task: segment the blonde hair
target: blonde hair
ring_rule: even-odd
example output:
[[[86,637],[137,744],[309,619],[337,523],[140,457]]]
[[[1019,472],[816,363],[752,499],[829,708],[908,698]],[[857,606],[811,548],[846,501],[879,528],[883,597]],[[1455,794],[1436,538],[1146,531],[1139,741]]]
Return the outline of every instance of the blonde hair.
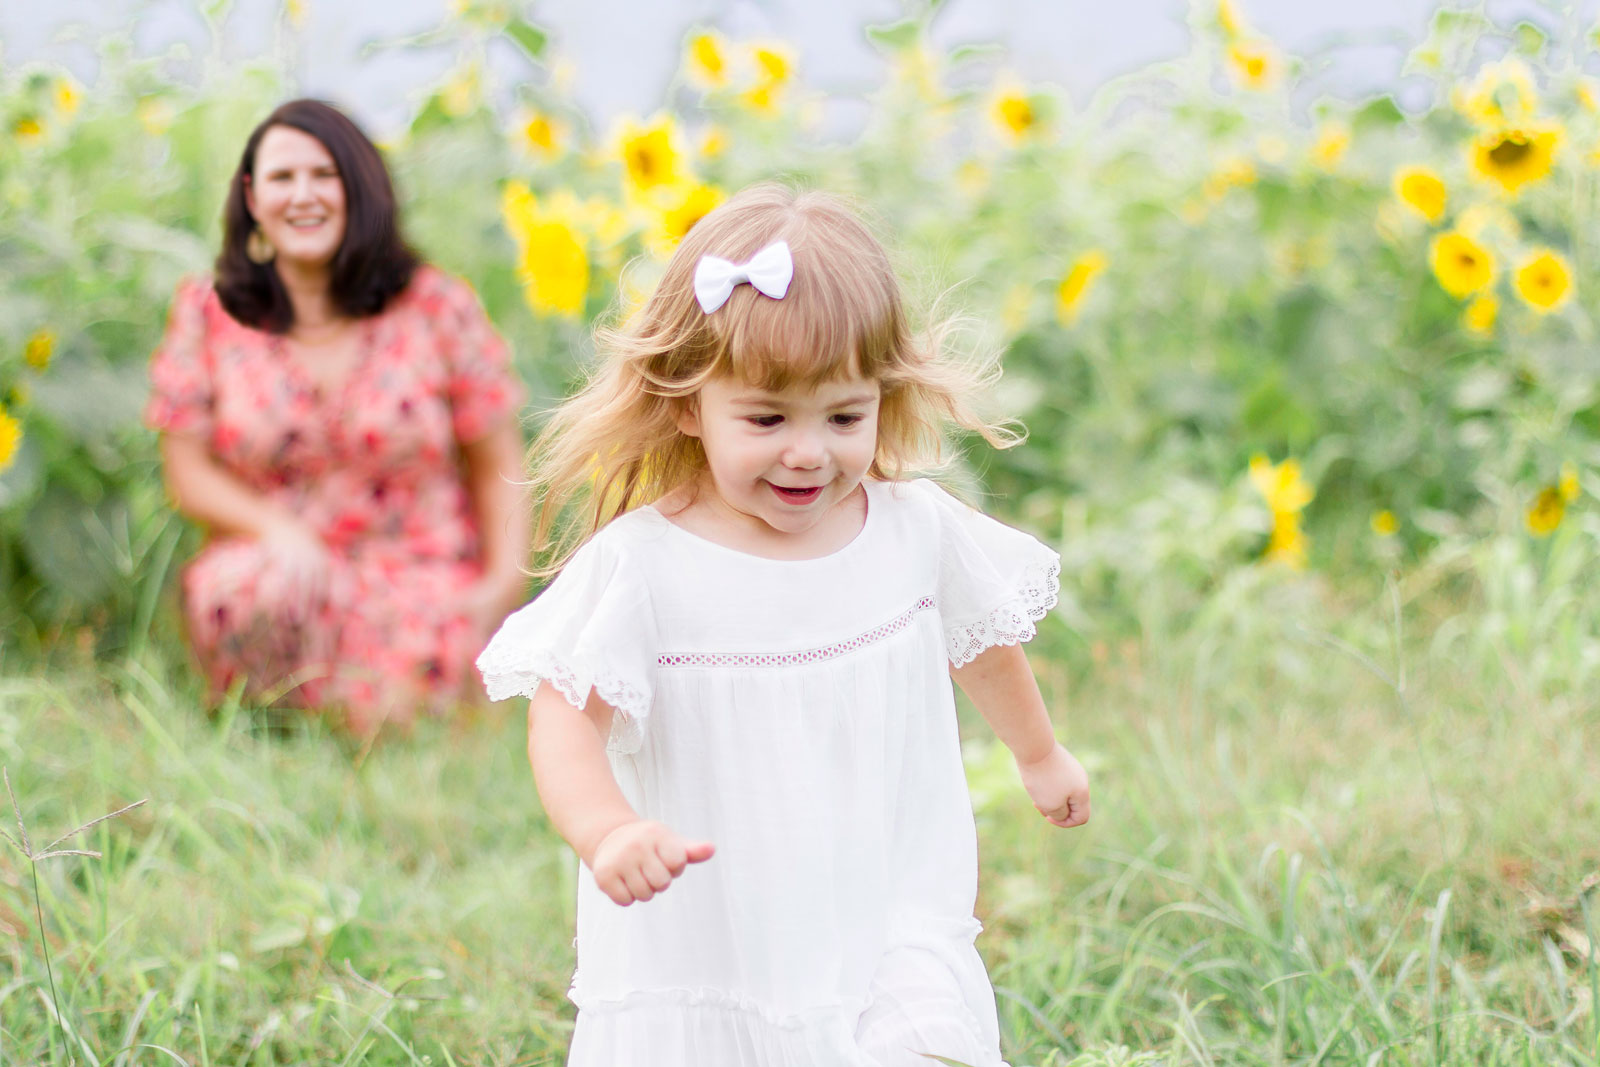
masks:
[[[533,551],[547,563],[534,572],[545,576],[558,570],[574,549],[617,515],[649,503],[699,477],[707,467],[701,441],[678,430],[678,415],[709,379],[727,376],[773,392],[854,376],[879,382],[881,393],[873,477],[892,480],[908,470],[926,470],[940,462],[945,429],[952,425],[976,432],[996,448],[1013,446],[1021,436],[974,414],[968,400],[999,373],[992,365],[962,365],[943,354],[947,322],[920,339],[912,335],[888,254],[853,211],[835,196],[765,182],[745,189],[699,220],[680,243],[653,294],[625,324],[597,329],[598,364],[583,389],[556,408],[529,451],[529,482],[537,515]],[[774,241],[787,240],[795,269],[786,297],[776,301],[743,284],[713,314],[704,313],[692,292],[695,267],[706,253],[741,263]],[[554,536],[558,518],[586,498],[587,506],[561,536]]]

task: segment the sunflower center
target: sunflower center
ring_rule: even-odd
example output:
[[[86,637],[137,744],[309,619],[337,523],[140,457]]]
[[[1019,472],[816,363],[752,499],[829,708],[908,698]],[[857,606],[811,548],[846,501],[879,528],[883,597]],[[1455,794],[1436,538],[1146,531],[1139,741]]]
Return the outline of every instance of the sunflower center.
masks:
[[[1519,137],[1507,137],[1499,142],[1488,154],[1491,161],[1498,167],[1512,167],[1523,161],[1533,149],[1526,140]]]

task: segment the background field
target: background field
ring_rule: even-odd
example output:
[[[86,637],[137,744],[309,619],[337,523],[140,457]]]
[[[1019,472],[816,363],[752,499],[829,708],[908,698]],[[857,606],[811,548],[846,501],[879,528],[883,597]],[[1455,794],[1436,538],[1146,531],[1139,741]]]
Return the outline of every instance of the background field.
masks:
[[[1062,733],[1095,777],[1095,821],[1071,834],[1041,824],[984,731],[968,730],[969,771],[984,847],[980,915],[1012,1064],[1600,1064],[1600,720],[1593,688],[1600,665],[1600,518],[1593,505],[1600,407],[1594,321],[1600,122],[1597,28],[1561,12],[1506,26],[1473,9],[1442,8],[1405,67],[1435,87],[1426,107],[1404,112],[1390,99],[1307,99],[1300,64],[1252,29],[1245,10],[1206,2],[1193,9],[1189,55],[1119,80],[1081,103],[1012,79],[993,51],[929,49],[930,8],[868,31],[883,77],[859,93],[862,135],[845,145],[821,137],[803,62],[782,44],[693,35],[659,113],[592,129],[551,64],[526,85],[496,86],[481,59],[490,46],[546,56],[544,33],[506,4],[466,3],[436,33],[461,59],[388,152],[417,246],[476,286],[542,407],[578,379],[595,318],[627,313],[683,231],[730,189],[773,175],[857,196],[890,239],[922,311],[968,315],[961,346],[1004,354],[994,410],[1023,419],[1032,439],[1005,454],[968,445],[947,476],[994,512],[1061,546],[1068,581],[1032,652]],[[211,68],[204,85],[187,85],[110,45],[94,86],[42,67],[0,70],[0,751],[21,815],[0,867],[0,1061],[10,1063],[557,1064],[568,1033],[572,860],[538,812],[516,709],[471,712],[366,750],[308,722],[230,703],[208,715],[176,629],[175,571],[199,539],[163,500],[152,437],[137,424],[145,366],[178,277],[208,267],[237,142],[283,92],[282,56]],[[142,798],[148,802],[56,845],[103,854],[30,859],[78,824]]]

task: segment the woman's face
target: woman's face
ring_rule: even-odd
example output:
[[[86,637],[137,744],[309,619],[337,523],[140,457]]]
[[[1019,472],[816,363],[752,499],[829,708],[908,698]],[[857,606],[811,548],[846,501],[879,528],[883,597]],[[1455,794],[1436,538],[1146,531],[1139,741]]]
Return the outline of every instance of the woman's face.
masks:
[[[347,225],[345,187],[332,156],[321,142],[305,132],[286,126],[271,126],[258,144],[254,169],[246,189],[246,205],[277,253],[278,264],[306,269],[324,269],[340,249]]]

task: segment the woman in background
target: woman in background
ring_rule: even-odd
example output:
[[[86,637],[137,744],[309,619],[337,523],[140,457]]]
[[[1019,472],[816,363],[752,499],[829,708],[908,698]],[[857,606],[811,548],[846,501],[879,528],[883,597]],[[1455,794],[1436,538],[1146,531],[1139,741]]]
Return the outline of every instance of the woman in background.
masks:
[[[182,575],[188,633],[215,694],[240,682],[255,698],[340,711],[350,731],[361,735],[460,700],[471,660],[508,611],[522,600],[528,534],[519,479],[521,389],[510,373],[508,352],[467,285],[419,261],[401,237],[391,179],[373,143],[343,113],[317,100],[294,100],[279,107],[250,134],[227,195],[223,244],[212,279],[192,279],[179,286],[164,339],[153,358],[146,422],[160,432],[166,484],[180,511],[210,528],[210,541]]]

